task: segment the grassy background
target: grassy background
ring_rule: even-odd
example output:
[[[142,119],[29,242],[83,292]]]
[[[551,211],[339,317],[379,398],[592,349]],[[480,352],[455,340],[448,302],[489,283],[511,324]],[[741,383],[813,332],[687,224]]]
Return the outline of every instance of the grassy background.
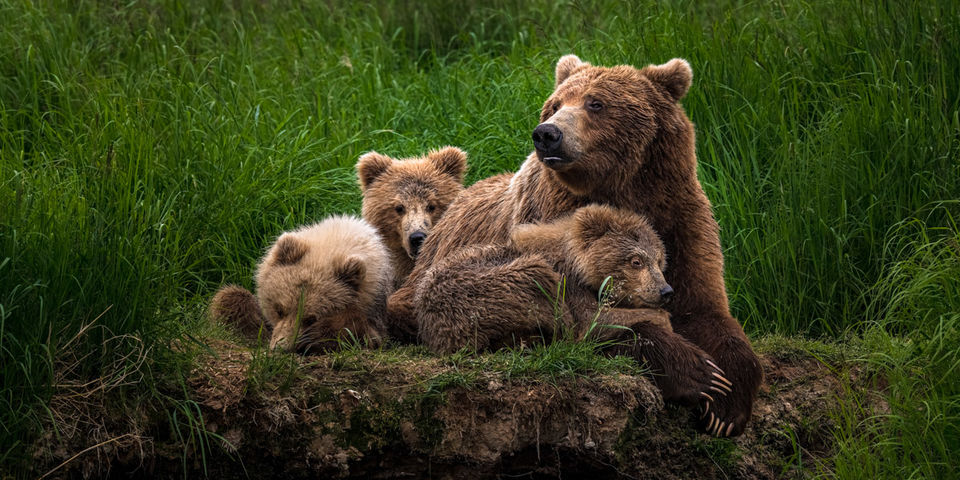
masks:
[[[279,232],[332,213],[360,211],[352,164],[370,148],[402,158],[450,143],[470,153],[469,182],[516,168],[528,152],[541,103],[551,92],[555,59],[572,52],[600,65],[660,63],[682,55],[694,68],[694,85],[683,103],[697,127],[700,176],[721,225],[732,308],[750,335],[804,335],[857,346],[866,365],[889,382],[890,414],[855,423],[856,404],[840,414],[839,452],[832,465],[807,466],[823,475],[847,478],[942,477],[960,468],[960,228],[960,4],[953,2],[715,2],[710,6],[682,3],[559,2],[502,0],[467,6],[451,1],[388,1],[365,7],[354,2],[152,1],[123,3],[0,0],[0,224],[0,472],[28,460],[52,391],[93,378],[113,378],[111,398],[166,408],[159,386],[176,383],[189,364],[170,345],[191,336],[208,296],[225,281],[252,286],[252,270],[263,249]]]

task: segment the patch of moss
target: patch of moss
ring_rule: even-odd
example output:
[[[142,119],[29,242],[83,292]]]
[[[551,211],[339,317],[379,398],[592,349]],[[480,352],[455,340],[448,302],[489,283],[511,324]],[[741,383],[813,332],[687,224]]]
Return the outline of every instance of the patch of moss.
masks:
[[[335,397],[334,392],[332,388],[325,386],[319,385],[315,387],[314,386],[311,397],[311,402],[313,405],[317,405],[333,401]]]
[[[437,395],[430,395],[422,398],[412,410],[415,410],[413,423],[419,439],[420,445],[423,449],[431,450],[438,446],[442,440],[445,427],[444,422],[436,417],[436,411],[445,404],[445,399]]]
[[[818,340],[801,337],[797,337],[778,335],[766,335],[752,340],[753,348],[759,354],[768,355],[783,359],[815,358],[823,362],[832,363],[840,362],[851,355],[850,346],[831,341]]]
[[[710,458],[717,467],[723,471],[733,470],[743,457],[743,453],[733,440],[725,438],[718,438],[707,435],[698,434],[692,439],[691,444],[695,449]]]
[[[371,405],[361,405],[353,409],[350,415],[350,427],[344,430],[340,438],[342,448],[351,446],[362,452],[367,452],[380,449],[401,442],[400,428],[401,418],[396,404],[391,404],[387,406]]]

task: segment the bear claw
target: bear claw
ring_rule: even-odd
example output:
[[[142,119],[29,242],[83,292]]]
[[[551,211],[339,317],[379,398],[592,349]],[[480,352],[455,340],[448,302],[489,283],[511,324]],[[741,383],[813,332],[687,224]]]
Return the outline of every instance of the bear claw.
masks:
[[[729,386],[716,380],[712,380],[710,390],[714,391],[722,395],[726,395],[732,392],[732,388]]]
[[[712,361],[708,359],[709,360],[705,360],[706,362],[707,363],[712,366],[715,370],[719,371],[721,375],[725,375],[725,372],[718,366]]]

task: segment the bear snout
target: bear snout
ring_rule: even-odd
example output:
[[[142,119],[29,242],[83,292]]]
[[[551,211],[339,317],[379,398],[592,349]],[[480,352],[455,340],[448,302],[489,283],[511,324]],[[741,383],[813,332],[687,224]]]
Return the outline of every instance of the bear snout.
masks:
[[[548,167],[555,168],[564,165],[570,161],[562,156],[562,147],[563,133],[555,124],[549,123],[544,123],[536,127],[532,136],[538,156]]]
[[[415,258],[418,254],[419,250],[427,236],[424,232],[420,231],[416,231],[410,235],[408,239],[410,247],[410,255]]]
[[[668,284],[661,288],[659,293],[660,295],[660,304],[663,305],[668,304],[674,293],[673,287]]]

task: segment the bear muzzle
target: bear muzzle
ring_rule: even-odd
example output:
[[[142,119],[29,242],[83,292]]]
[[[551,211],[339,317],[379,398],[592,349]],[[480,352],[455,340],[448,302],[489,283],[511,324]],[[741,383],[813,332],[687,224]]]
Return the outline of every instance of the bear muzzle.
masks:
[[[654,289],[653,290],[645,289],[637,291],[633,294],[632,302],[636,308],[661,308],[668,304],[673,296],[674,292],[673,288],[668,284],[666,284],[658,290]]]
[[[416,231],[410,235],[408,239],[410,247],[409,253],[412,258],[416,258],[423,243],[427,236],[425,232],[421,231]]]
[[[534,130],[532,136],[538,159],[548,167],[555,170],[561,169],[572,161],[563,154],[563,133],[554,123],[544,123],[537,126]]]

